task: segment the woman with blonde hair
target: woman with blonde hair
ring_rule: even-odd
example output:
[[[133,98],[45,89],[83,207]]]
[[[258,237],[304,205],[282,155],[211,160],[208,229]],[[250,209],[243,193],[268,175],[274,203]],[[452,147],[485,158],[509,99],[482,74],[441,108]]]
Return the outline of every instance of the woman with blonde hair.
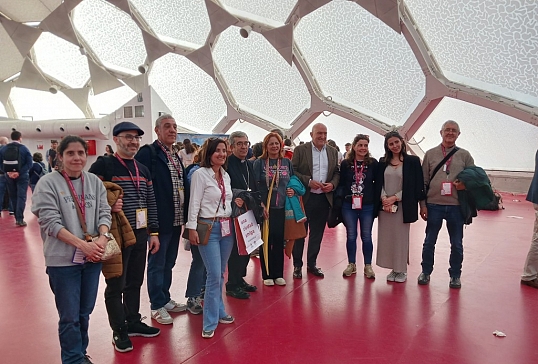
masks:
[[[285,206],[286,196],[294,196],[294,190],[287,188],[288,183],[293,173],[293,169],[291,161],[284,157],[284,152],[282,139],[278,133],[271,132],[264,138],[262,146],[263,151],[261,157],[254,162],[254,178],[262,197],[262,201],[266,203],[270,194],[270,199],[269,206],[267,206],[269,218],[269,238],[266,252],[263,247],[260,250],[260,261],[261,265],[263,282],[265,286],[281,285],[285,285],[286,282],[283,277],[284,263],[284,242]]]

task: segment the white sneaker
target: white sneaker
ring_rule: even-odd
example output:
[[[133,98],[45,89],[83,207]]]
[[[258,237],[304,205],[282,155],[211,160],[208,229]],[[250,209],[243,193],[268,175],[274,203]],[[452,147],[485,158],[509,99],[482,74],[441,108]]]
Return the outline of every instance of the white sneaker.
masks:
[[[170,324],[174,323],[172,318],[168,312],[165,307],[162,307],[156,310],[151,310],[151,317],[159,323],[162,324]]]
[[[274,283],[277,285],[282,286],[286,285],[286,281],[282,278],[278,278],[274,280]]]
[[[183,312],[187,310],[187,306],[186,304],[178,303],[175,301],[171,299],[164,307],[168,312],[173,312],[175,313],[179,312]]]
[[[264,281],[263,279],[263,284],[266,286],[274,286],[275,282],[271,279],[265,279]]]
[[[407,279],[407,273],[403,272],[398,272],[400,273],[396,273],[396,275],[394,279],[395,282],[402,283],[406,281]]]
[[[395,278],[397,274],[393,269],[387,276],[386,279],[387,281],[394,282],[395,280]]]

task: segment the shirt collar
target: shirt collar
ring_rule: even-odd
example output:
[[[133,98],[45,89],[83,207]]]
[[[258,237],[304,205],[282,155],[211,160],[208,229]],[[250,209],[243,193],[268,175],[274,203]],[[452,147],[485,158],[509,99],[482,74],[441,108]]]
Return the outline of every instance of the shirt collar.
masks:
[[[325,150],[326,150],[326,144],[324,144],[322,148],[321,149],[321,150],[316,147],[312,141],[311,143],[313,152],[314,150],[320,152],[321,152]]]

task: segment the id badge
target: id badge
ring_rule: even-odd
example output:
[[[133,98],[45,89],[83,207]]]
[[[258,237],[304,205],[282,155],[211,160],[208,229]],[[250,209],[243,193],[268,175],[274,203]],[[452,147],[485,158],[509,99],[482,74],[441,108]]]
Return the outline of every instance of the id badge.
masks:
[[[180,199],[180,203],[183,204],[185,199],[184,196],[184,188],[179,188],[178,190]]]
[[[220,224],[221,222],[221,236],[224,237],[230,236],[231,234],[230,219],[228,218],[224,219],[221,219]]]
[[[452,194],[452,183],[450,182],[443,182],[441,188],[441,195],[444,196],[451,196]]]
[[[362,209],[362,196],[353,196],[352,199],[352,209]]]
[[[82,250],[78,248],[76,248],[72,261],[75,264],[82,264],[86,263],[86,257]]]
[[[146,228],[147,226],[147,208],[136,209],[136,229]]]

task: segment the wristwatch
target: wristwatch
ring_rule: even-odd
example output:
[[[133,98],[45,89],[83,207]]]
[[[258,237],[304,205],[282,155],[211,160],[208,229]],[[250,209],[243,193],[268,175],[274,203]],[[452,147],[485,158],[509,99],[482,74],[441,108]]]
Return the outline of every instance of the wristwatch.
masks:
[[[104,232],[106,233],[102,233],[101,235],[106,237],[109,241],[115,238],[113,236],[110,232]]]

